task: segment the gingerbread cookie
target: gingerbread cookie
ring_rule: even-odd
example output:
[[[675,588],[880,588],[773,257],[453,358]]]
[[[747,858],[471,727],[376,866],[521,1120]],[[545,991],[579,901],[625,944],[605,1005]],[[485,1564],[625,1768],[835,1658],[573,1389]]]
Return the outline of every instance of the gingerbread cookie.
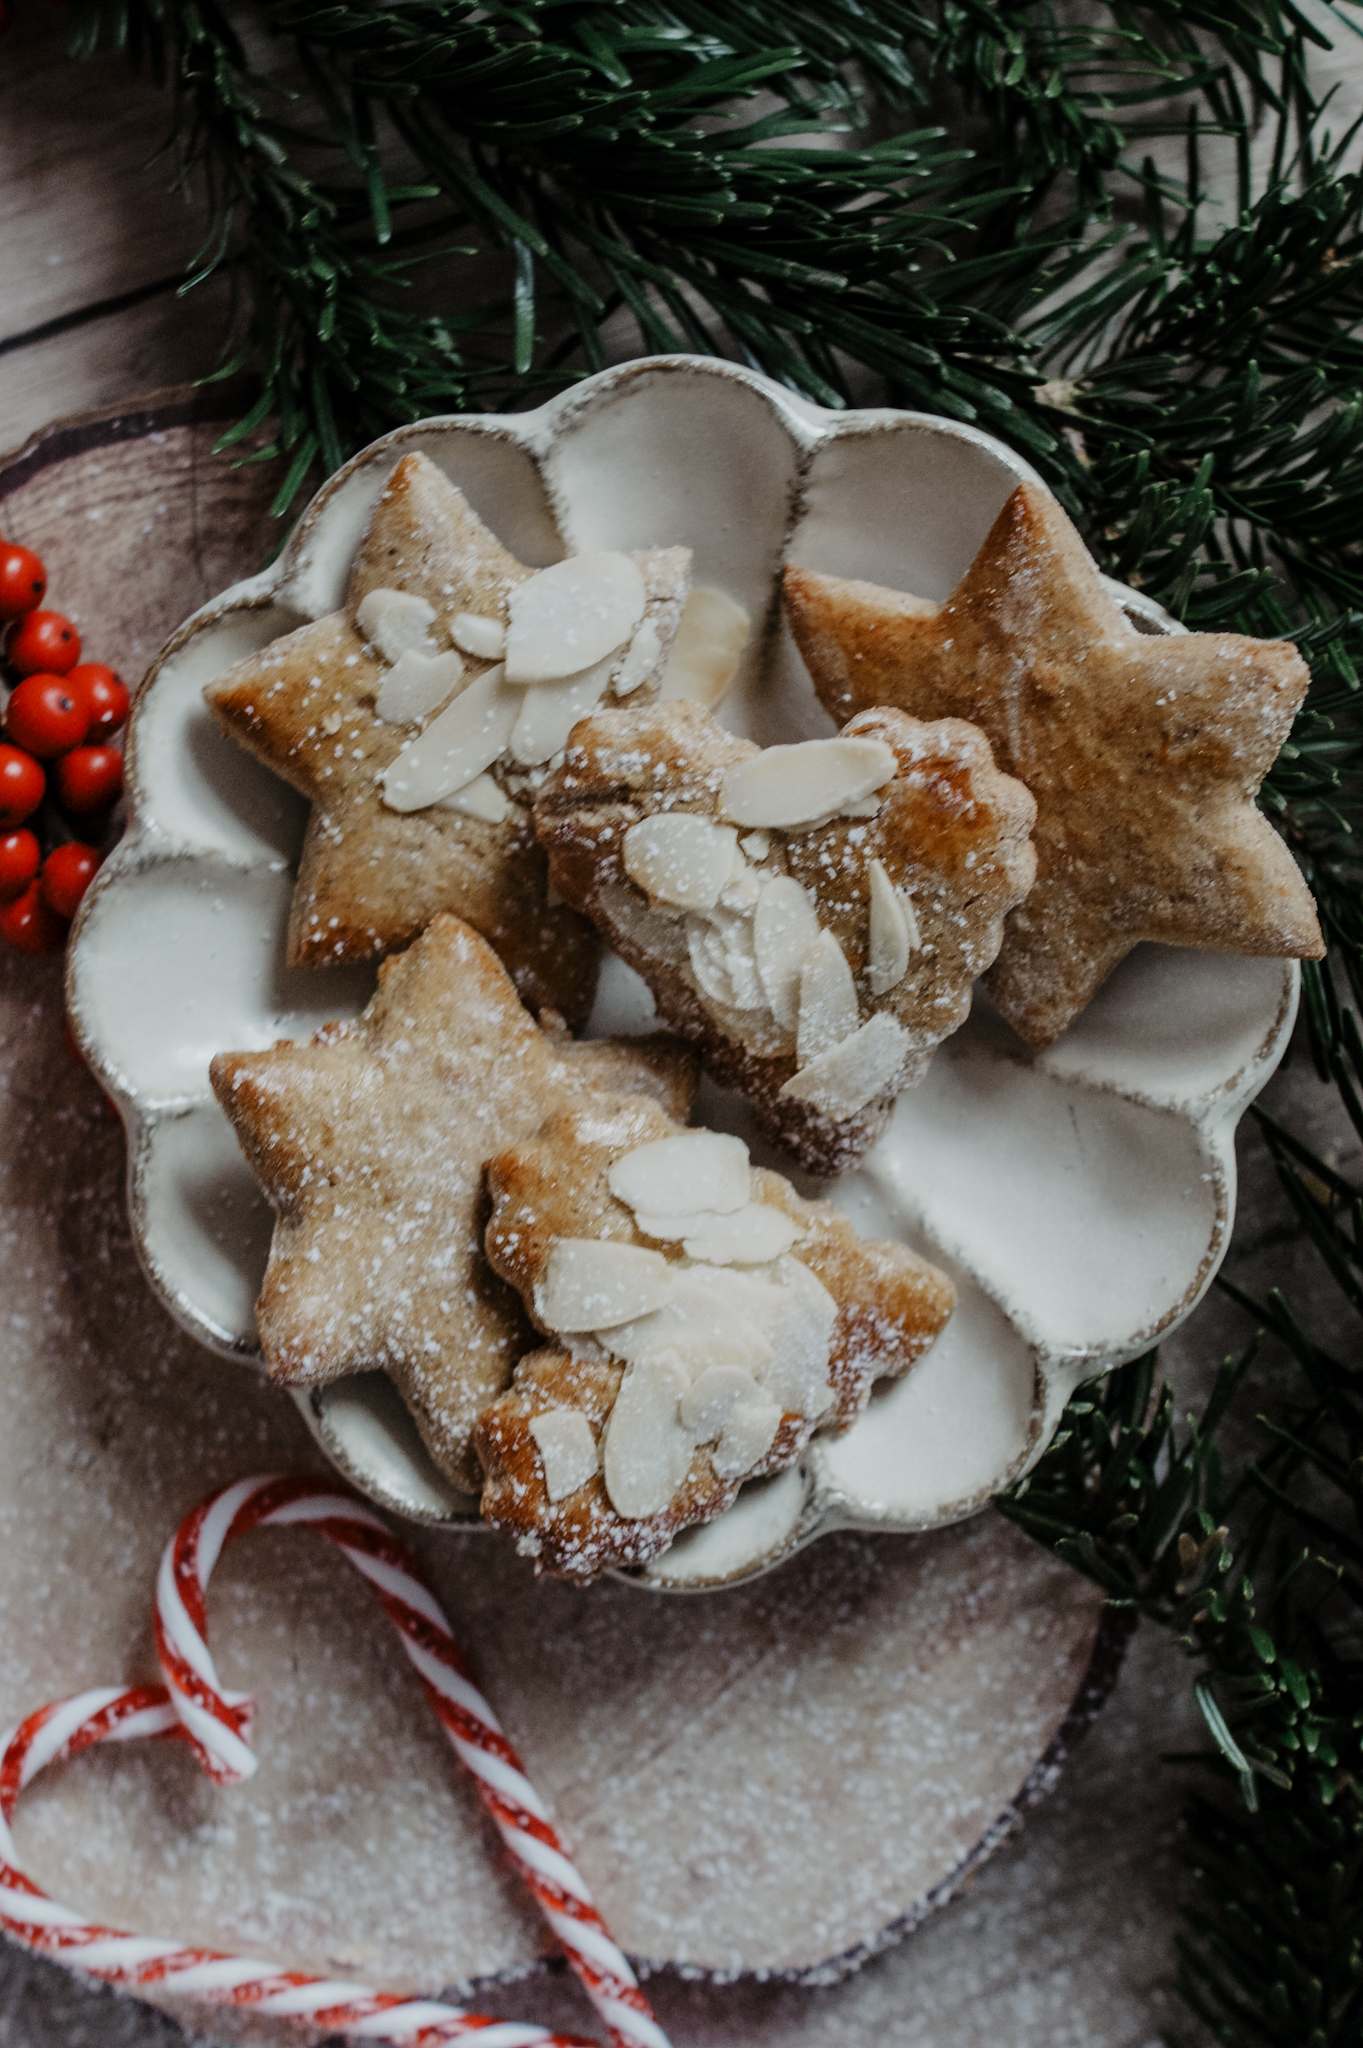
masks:
[[[743,1480],[788,1468],[817,1431],[842,1431],[863,1410],[875,1379],[900,1376],[922,1356],[950,1316],[954,1292],[946,1276],[898,1243],[859,1240],[846,1218],[828,1204],[803,1201],[780,1174],[752,1168],[739,1138],[683,1128],[653,1103],[635,1098],[605,1115],[585,1106],[566,1109],[489,1163],[488,1261],[519,1293],[550,1346],[521,1359],[511,1388],[484,1411],[474,1438],[487,1473],[481,1511],[546,1572],[580,1580],[655,1557],[686,1527],[710,1520],[731,1505]]]
[[[824,707],[839,721],[869,706],[896,706],[925,718],[967,718],[986,732],[1000,765],[1027,785],[1037,802],[1037,886],[1012,916],[987,986],[1004,1015],[1031,1046],[1049,1045],[1085,1006],[1114,966],[1141,940],[1249,954],[1320,958],[1324,950],[1311,896],[1284,844],[1255,806],[1260,783],[1286,739],[1310,678],[1294,647],[1225,633],[1144,635],[1118,610],[1064,511],[1040,486],[1024,484],[1013,493],[959,587],[943,605],[871,585],[792,568],[785,572],[785,601],[794,635]]]
[[[829,1175],[853,1161],[881,1133],[898,1091],[922,1076],[935,1046],[966,1019],[974,982],[999,952],[1005,915],[1025,896],[1035,870],[1028,835],[1036,808],[1022,785],[997,771],[984,735],[958,719],[926,723],[892,710],[863,713],[836,739],[761,750],[724,732],[708,715],[687,703],[597,714],[576,728],[562,767],[544,784],[535,813],[554,889],[591,918],[651,986],[661,1016],[694,1044],[717,1079],[749,1096],[766,1130],[813,1172]]]
[[[277,1216],[257,1317],[270,1376],[289,1385],[319,1385],[349,1373],[381,1368],[392,1376],[438,1466],[458,1488],[476,1492],[482,1478],[470,1442],[478,1413],[506,1384],[532,1337],[515,1293],[489,1270],[482,1255],[484,1162],[567,1106],[588,1105],[596,1116],[616,1116],[637,1093],[684,1117],[694,1089],[694,1062],[673,1040],[575,1043],[562,1027],[544,1030],[531,1019],[490,947],[460,920],[442,914],[408,951],[383,963],[377,992],[359,1020],[325,1028],[310,1042],[217,1056],[211,1066],[212,1085]]]
[[[533,794],[573,723],[606,694],[650,696],[657,690],[689,589],[688,549],[575,556],[536,574],[502,547],[430,458],[412,453],[397,461],[353,561],[345,609],[283,637],[232,668],[204,692],[211,711],[226,730],[309,799],[312,807],[295,893],[288,940],[291,965],[371,959],[410,942],[441,909],[459,913],[491,942],[532,1008],[549,1005],[580,1025],[591,1004],[599,958],[597,936],[577,913],[550,901],[530,815]]]

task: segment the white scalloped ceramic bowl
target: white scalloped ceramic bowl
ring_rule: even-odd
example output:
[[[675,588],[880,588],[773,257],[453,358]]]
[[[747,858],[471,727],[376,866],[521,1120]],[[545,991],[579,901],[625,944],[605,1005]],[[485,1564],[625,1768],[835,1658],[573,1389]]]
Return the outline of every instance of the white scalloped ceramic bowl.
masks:
[[[765,744],[831,731],[778,615],[777,576],[784,559],[941,598],[954,586],[1027,466],[996,440],[947,420],[883,410],[827,413],[740,367],[703,358],[656,358],[608,370],[533,413],[435,419],[379,440],[322,488],[275,566],[196,613],[170,642],[136,704],[129,753],[130,831],[88,895],[70,957],[69,1008],[85,1052],[127,1119],[133,1228],[152,1287],[189,1332],[224,1356],[259,1363],[253,1312],[272,1221],[207,1083],[211,1054],[301,1035],[363,1007],[373,983],[367,970],[287,970],[283,942],[304,807],[286,787],[218,734],[202,705],[202,686],[245,652],[341,603],[349,560],[396,455],[420,447],[462,487],[487,524],[524,560],[540,566],[570,551],[684,543],[694,549],[696,581],[722,586],[748,609],[757,630],[721,720]],[[960,1305],[931,1355],[905,1382],[885,1388],[846,1437],[815,1443],[799,1468],[747,1488],[726,1517],[681,1539],[642,1579],[657,1588],[741,1580],[837,1525],[921,1531],[971,1514],[1038,1457],[1077,1382],[1144,1349],[1196,1306],[1225,1251],[1234,1209],[1234,1124],[1282,1055],[1298,988],[1293,964],[1141,946],[1068,1033],[1045,1054],[1031,1055],[981,1000],[869,1156],[831,1191],[864,1232],[905,1238],[953,1271]],[[436,1473],[387,1379],[367,1374],[299,1398],[311,1429],[337,1466],[382,1506],[422,1521],[468,1525],[477,1509]],[[642,983],[610,957],[591,1029],[647,1028],[653,1009]],[[706,1087],[702,1120],[751,1136],[739,1101]],[[1180,631],[1146,599],[1112,586],[1144,631]]]

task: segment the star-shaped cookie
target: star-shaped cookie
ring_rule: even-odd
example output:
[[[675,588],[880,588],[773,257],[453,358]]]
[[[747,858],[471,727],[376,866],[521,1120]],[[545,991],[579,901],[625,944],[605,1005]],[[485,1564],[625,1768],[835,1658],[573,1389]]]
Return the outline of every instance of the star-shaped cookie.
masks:
[[[1255,806],[1259,785],[1284,742],[1307,688],[1308,672],[1293,646],[1223,632],[1148,636],[1136,630],[1108,595],[1077,533],[1057,503],[1039,486],[1023,483],[1008,500],[961,584],[942,605],[873,585],[791,568],[785,572],[785,602],[794,635],[824,706],[838,722],[867,707],[896,706],[926,718],[961,717],[984,729],[1000,766],[1027,785],[1037,802],[1035,888],[1009,918],[1002,950],[985,983],[1005,1017],[1031,1046],[1044,1048],[1083,1010],[1110,971],[1141,940],[1257,955],[1321,958],[1324,948],[1311,897],[1284,844]]]
[[[359,1020],[325,1028],[311,1042],[216,1056],[211,1067],[212,1085],[277,1216],[257,1317],[262,1347],[271,1376],[287,1384],[318,1385],[352,1372],[381,1369],[392,1376],[435,1461],[456,1486],[475,1493],[482,1481],[470,1440],[479,1413],[510,1380],[513,1365],[534,1339],[513,1291],[488,1268],[483,1257],[484,1163],[565,1107],[584,1106],[608,1115],[639,1093],[685,1118],[695,1086],[694,1063],[674,1040],[575,1042],[562,1027],[546,1030],[532,1020],[491,948],[462,921],[442,913],[408,951],[382,963],[378,990]]]
[[[922,721],[895,710],[864,712],[833,740],[762,750],[729,734],[693,703],[665,702],[598,714],[576,726],[563,765],[541,790],[535,817],[557,893],[591,918],[652,989],[660,1016],[693,1044],[716,1079],[748,1096],[767,1134],[813,1173],[843,1170],[880,1136],[899,1091],[921,1078],[935,1048],[968,1014],[974,980],[995,960],[1007,914],[1026,895],[1036,868],[1028,836],[1036,808],[1022,784],[997,770],[985,735],[960,719]]]
[[[385,484],[352,564],[345,608],[298,629],[236,665],[206,689],[206,702],[223,728],[312,803],[292,908],[287,950],[292,965],[368,960],[409,943],[441,909],[456,912],[488,938],[532,1008],[548,1005],[579,1026],[590,1008],[601,950],[586,919],[548,897],[544,856],[535,843],[530,806],[541,771],[522,772],[506,757],[483,779],[485,816],[440,801],[406,812],[385,803],[380,779],[439,703],[406,725],[379,717],[375,701],[391,668],[358,628],[358,608],[372,592],[394,590],[422,599],[434,615],[428,647],[449,650],[455,621],[465,614],[502,629],[510,593],[534,574],[500,544],[438,467],[424,454],[403,455]],[[676,629],[689,584],[688,551],[655,549],[636,554],[657,655],[641,694],[650,694]],[[494,658],[464,652],[460,694],[487,674]]]
[[[876,1380],[901,1377],[925,1354],[951,1314],[955,1293],[948,1277],[900,1243],[860,1239],[846,1217],[829,1203],[804,1201],[781,1174],[752,1167],[739,1139],[681,1127],[655,1103],[635,1098],[609,1114],[568,1109],[489,1163],[488,1261],[518,1291],[549,1344],[521,1359],[511,1387],[483,1411],[475,1440],[487,1474],[481,1511],[546,1572],[580,1580],[657,1557],[682,1529],[709,1521],[732,1505],[742,1482],[789,1468],[817,1433],[842,1433],[863,1410]],[[722,1212],[678,1218],[649,1214],[649,1201],[692,1201],[709,1160],[718,1164],[709,1195],[729,1204]],[[624,1320],[621,1297],[600,1312],[593,1304],[641,1281],[651,1302],[660,1283],[664,1300],[635,1321]],[[585,1334],[581,1322],[599,1311],[609,1327]],[[576,1335],[555,1329],[555,1314],[565,1315]],[[596,1267],[583,1286],[584,1257]]]

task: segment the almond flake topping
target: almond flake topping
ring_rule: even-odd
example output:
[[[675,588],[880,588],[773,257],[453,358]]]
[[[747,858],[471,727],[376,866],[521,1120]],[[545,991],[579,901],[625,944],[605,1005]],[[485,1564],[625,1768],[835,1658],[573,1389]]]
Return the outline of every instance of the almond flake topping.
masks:
[[[686,909],[701,911],[713,908],[732,875],[737,836],[733,827],[718,826],[705,819],[685,812],[660,812],[647,817],[630,827],[623,839],[623,857],[626,874],[652,898]]]
[[[395,664],[407,649],[418,649],[432,655],[436,650],[429,640],[429,628],[435,621],[436,613],[429,603],[418,595],[390,588],[377,588],[367,593],[357,608],[356,618],[359,631],[365,640],[377,648],[387,662]]]
[[[538,766],[565,747],[573,726],[594,709],[605,692],[611,663],[607,657],[586,670],[551,682],[530,686],[519,692],[520,706],[509,744],[513,759],[523,767]]]
[[[477,677],[386,769],[381,779],[381,795],[387,807],[405,814],[422,809],[463,788],[490,767],[505,750],[522,704],[521,693],[505,690],[500,665]]]
[[[614,693],[620,699],[631,694],[651,676],[662,653],[661,637],[654,622],[646,617],[637,629],[614,680]]]
[[[801,1069],[856,1031],[859,1017],[855,987],[848,962],[833,933],[825,930],[808,950],[801,965],[797,1041],[797,1056]]]
[[[731,1411],[720,1439],[711,1452],[711,1461],[717,1476],[723,1479],[739,1478],[747,1474],[770,1449],[781,1419],[781,1411],[777,1403],[761,1398],[757,1401],[741,1403]]]
[[[463,678],[464,666],[460,654],[452,649],[432,655],[413,646],[403,650],[383,676],[376,696],[375,707],[378,717],[385,722],[398,724],[417,723],[440,707],[453,693]]]
[[[830,1348],[839,1313],[836,1301],[809,1267],[788,1253],[776,1263],[775,1276],[784,1294],[783,1316],[773,1331],[774,1359],[762,1375],[764,1389],[786,1409],[816,1420],[833,1404],[834,1395],[827,1378]]]
[[[829,1117],[843,1119],[854,1115],[871,1100],[890,1091],[897,1083],[911,1040],[901,1025],[886,1012],[879,1012],[853,1033],[805,1065],[785,1083],[781,1093],[809,1103]]]
[[[753,925],[755,958],[765,996],[777,1022],[788,1031],[796,1028],[799,1006],[800,972],[804,957],[819,938],[821,929],[812,901],[800,883],[787,876],[777,876],[767,882],[755,910]]]
[[[711,586],[698,586],[688,595],[662,680],[660,694],[662,700],[684,698],[713,709],[725,694],[736,673],[750,635],[749,614],[725,593]]]
[[[695,1449],[692,1433],[681,1424],[678,1413],[679,1399],[689,1390],[689,1374],[681,1362],[665,1351],[644,1360],[626,1373],[605,1428],[603,1465],[606,1490],[617,1513],[635,1520],[665,1509],[685,1478]]]
[[[781,1409],[758,1386],[750,1375],[732,1366],[707,1367],[682,1398],[679,1418],[698,1444],[718,1440],[711,1459],[719,1477],[737,1477],[750,1470],[770,1448],[780,1421]]]
[[[503,657],[506,643],[506,627],[500,619],[467,612],[463,612],[455,616],[451,626],[451,638],[456,646],[471,657],[496,661]]]
[[[511,801],[491,774],[484,771],[461,789],[440,800],[436,807],[457,812],[494,825],[503,822],[512,808]]]
[[[549,1329],[569,1334],[611,1328],[653,1313],[666,1302],[673,1291],[673,1273],[662,1254],[612,1240],[564,1238],[554,1242],[535,1294],[536,1313]]]
[[[714,1472],[723,1479],[740,1479],[761,1464],[787,1410],[815,1421],[834,1401],[827,1370],[838,1307],[814,1274],[789,1253],[800,1227],[773,1205],[751,1200],[747,1147],[737,1138],[707,1131],[689,1131],[635,1147],[613,1163],[607,1176],[613,1195],[634,1211],[639,1232],[668,1243],[682,1238],[688,1265],[616,1240],[557,1239],[535,1290],[535,1311],[545,1325],[565,1335],[588,1333],[627,1367],[602,1440],[601,1465],[606,1492],[617,1513],[632,1520],[663,1511],[685,1481],[697,1448],[711,1444]],[[551,1498],[559,1498],[592,1476],[596,1452],[571,1415],[562,1410],[546,1420],[548,1448],[535,1428]],[[559,1434],[573,1436],[574,1464],[565,1443],[560,1467]],[[670,1200],[688,1205],[668,1213],[648,1205]],[[762,1271],[734,1272],[736,1264]]]
[[[643,617],[646,591],[638,565],[625,553],[605,552],[572,556],[536,574],[512,590],[509,597],[505,660],[507,680],[513,684],[545,683],[574,676],[612,655],[630,638]]]
[[[600,1469],[597,1446],[587,1419],[578,1409],[560,1407],[546,1411],[530,1420],[529,1432],[539,1451],[548,1499],[553,1503],[574,1493]]]
[[[685,1234],[683,1248],[688,1258],[721,1266],[766,1265],[789,1251],[798,1234],[797,1225],[776,1206],[755,1202],[732,1214],[697,1219],[694,1227]]]
[[[911,953],[922,944],[912,907],[894,886],[884,865],[878,858],[869,863],[869,954],[867,976],[872,993],[878,996],[897,986],[906,973]]]
[[[672,1293],[660,1308],[627,1324],[613,1327],[605,1341],[612,1352],[631,1364],[667,1348],[694,1374],[713,1363],[734,1363],[760,1377],[776,1356],[772,1335],[780,1326],[785,1304],[783,1288],[731,1270],[707,1265],[670,1268],[675,1277]]]
[[[639,1145],[617,1159],[609,1170],[608,1183],[612,1194],[629,1208],[657,1214],[689,1215],[701,1212],[732,1213],[748,1204],[750,1188],[748,1149],[740,1138],[698,1129]]]
[[[727,771],[721,789],[721,807],[725,816],[744,827],[791,829],[828,818],[847,805],[861,803],[894,777],[898,761],[884,740],[840,737],[769,748]]]

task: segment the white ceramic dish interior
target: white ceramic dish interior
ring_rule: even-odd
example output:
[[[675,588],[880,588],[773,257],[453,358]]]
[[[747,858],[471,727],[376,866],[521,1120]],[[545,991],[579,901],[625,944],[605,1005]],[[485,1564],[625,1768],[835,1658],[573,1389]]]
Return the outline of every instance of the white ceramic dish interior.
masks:
[[[82,1047],[127,1120],[133,1228],[152,1287],[189,1332],[225,1357],[259,1364],[253,1312],[272,1221],[207,1083],[211,1054],[299,1036],[362,1008],[374,983],[368,970],[287,970],[283,940],[305,809],[290,790],[216,732],[202,704],[202,686],[244,653],[341,603],[350,557],[397,454],[419,447],[462,487],[481,516],[521,559],[540,566],[570,551],[687,543],[699,582],[721,586],[747,608],[756,626],[743,669],[718,715],[730,728],[768,744],[832,731],[778,615],[777,578],[783,559],[941,598],[954,586],[1027,466],[996,440],[943,419],[883,410],[825,412],[744,369],[703,358],[656,358],[608,370],[533,413],[434,419],[378,441],[322,488],[275,566],[196,613],[170,642],[137,702],[128,752],[129,832],[87,896],[71,955],[68,999]],[[979,998],[969,1024],[940,1050],[925,1082],[902,1099],[887,1137],[830,1192],[864,1232],[904,1238],[952,1270],[960,1305],[931,1355],[905,1382],[884,1389],[845,1438],[815,1442],[801,1466],[745,1489],[729,1514],[683,1538],[641,1578],[662,1589],[744,1579],[834,1526],[922,1531],[969,1515],[1038,1457],[1080,1380],[1137,1354],[1196,1306],[1225,1252],[1235,1201],[1234,1125],[1281,1056],[1296,1010],[1295,965],[1142,945],[1053,1049],[1032,1056]],[[477,1510],[436,1472],[386,1377],[366,1374],[299,1398],[310,1427],[336,1466],[382,1506],[420,1521],[468,1525]],[[591,1030],[648,1028],[653,1008],[642,982],[609,957]],[[706,1087],[699,1117],[752,1139],[739,1101]],[[1112,586],[1143,631],[1181,631],[1147,599]]]

